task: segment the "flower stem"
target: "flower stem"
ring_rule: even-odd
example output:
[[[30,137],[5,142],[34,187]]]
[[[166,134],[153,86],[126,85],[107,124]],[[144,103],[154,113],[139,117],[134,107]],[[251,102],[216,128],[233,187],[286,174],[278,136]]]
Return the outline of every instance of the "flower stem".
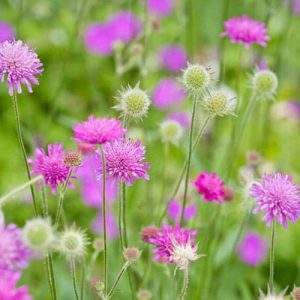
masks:
[[[122,215],[123,217],[122,193],[122,185],[120,182],[119,187],[119,193],[118,210],[118,218],[119,236],[121,248],[121,252],[123,252],[124,247],[123,234]]]
[[[79,300],[78,288],[77,288],[76,271],[75,262],[73,258],[72,258],[70,262],[71,271],[72,275],[73,287],[76,299],[77,300]]]
[[[100,145],[101,158],[102,166],[102,211],[103,227],[104,247],[104,288],[105,294],[107,294],[108,278],[107,274],[108,270],[107,253],[107,242],[106,213],[106,167],[104,150],[102,145]]]
[[[189,147],[188,152],[186,173],[184,189],[184,193],[182,205],[182,209],[181,214],[180,223],[182,226],[184,219],[184,214],[186,205],[188,189],[189,182],[190,168],[191,160],[192,156],[193,136],[194,125],[195,117],[196,110],[197,98],[193,98],[193,106],[191,123],[190,127],[189,140]]]
[[[84,258],[81,263],[82,265],[82,270],[81,281],[80,296],[80,300],[84,300],[84,291],[85,275],[85,263]]]
[[[270,248],[270,267],[269,282],[269,286],[271,291],[273,291],[274,287],[274,266],[275,248],[275,241],[276,225],[276,221],[274,220],[273,219],[271,231]]]
[[[121,182],[121,193],[122,211],[122,219],[123,237],[123,242],[125,247],[128,247],[127,231],[126,218],[126,190],[125,183],[123,182]]]
[[[47,267],[47,271],[48,281],[50,289],[51,297],[52,300],[56,300],[57,299],[56,294],[55,280],[54,277],[53,266],[51,253],[48,253],[45,259],[45,262]]]
[[[16,127],[18,140],[21,150],[26,169],[27,176],[29,180],[30,182],[31,180],[31,176],[29,166],[28,164],[26,151],[23,140],[21,130],[20,116],[19,113],[17,95],[15,91],[12,98],[14,114],[15,114]],[[33,186],[31,184],[30,187],[32,198],[34,210],[35,215],[38,215],[38,212],[36,200]]]
[[[180,294],[178,300],[183,300],[186,294],[187,289],[188,285],[188,269],[184,269],[183,272],[183,286]]]

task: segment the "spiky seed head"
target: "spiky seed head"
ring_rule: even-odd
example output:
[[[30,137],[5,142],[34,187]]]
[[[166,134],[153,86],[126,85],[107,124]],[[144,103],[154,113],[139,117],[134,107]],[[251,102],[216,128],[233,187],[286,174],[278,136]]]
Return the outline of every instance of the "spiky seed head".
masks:
[[[30,248],[35,251],[43,253],[48,252],[51,248],[55,239],[54,231],[49,219],[37,218],[30,220],[26,222],[25,226],[23,229],[23,239],[25,244]]]
[[[68,149],[65,153],[64,159],[64,163],[66,166],[73,167],[80,166],[82,162],[82,154],[78,151],[72,149]]]
[[[259,292],[259,300],[284,300],[285,298],[285,294],[288,288],[289,287],[287,287],[277,295],[276,294],[273,289],[272,291],[268,285],[268,293],[265,295],[260,289]]]
[[[169,143],[173,144],[177,146],[182,138],[184,133],[184,131],[181,125],[177,122],[173,120],[164,120],[160,125],[160,132],[161,138],[164,143]]]
[[[137,293],[137,299],[140,300],[150,300],[152,297],[152,293],[148,290],[139,290]]]
[[[123,90],[119,92],[119,96],[117,98],[118,104],[114,108],[121,111],[121,115],[127,119],[131,120],[138,121],[145,117],[147,115],[151,101],[147,93],[139,88],[139,83],[133,88],[128,85],[128,88]]]
[[[269,70],[258,70],[260,71],[256,71],[252,78],[252,85],[253,89],[257,96],[261,98],[269,99],[273,99],[276,93],[278,86],[278,81],[277,77],[275,73]]]
[[[134,262],[140,258],[141,252],[138,248],[134,247],[128,247],[123,250],[123,255],[126,261],[130,262]]]

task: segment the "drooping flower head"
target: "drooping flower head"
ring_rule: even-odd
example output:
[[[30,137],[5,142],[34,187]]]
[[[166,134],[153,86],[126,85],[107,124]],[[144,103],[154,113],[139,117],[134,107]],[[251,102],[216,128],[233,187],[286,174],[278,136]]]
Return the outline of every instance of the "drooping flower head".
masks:
[[[150,168],[148,163],[144,162],[145,156],[145,148],[140,141],[134,141],[130,139],[122,138],[123,139],[116,140],[110,143],[105,144],[104,149],[106,164],[106,171],[108,175],[115,179],[119,181],[124,181],[127,185],[132,185],[136,179],[144,179],[149,180],[149,176],[147,172]],[[102,173],[102,165],[99,169],[99,172]],[[100,158],[99,161],[100,164]]]
[[[10,224],[5,226],[4,222],[4,218],[0,215],[0,278],[3,276],[11,277],[13,273],[15,273],[22,269],[26,268],[28,266],[28,262],[31,256],[31,252],[28,247],[26,247],[22,240],[22,231],[14,224]],[[1,294],[1,288],[0,290],[0,296]]]
[[[266,47],[266,42],[270,40],[270,37],[268,36],[267,29],[265,24],[256,20],[251,19],[247,16],[243,16],[241,17],[234,17],[224,22],[225,31],[222,34],[223,37],[227,35],[232,43],[240,43],[245,45],[245,48],[249,48],[252,44],[256,43],[263,47]]]
[[[165,68],[168,71],[175,73],[179,72],[186,66],[187,62],[187,54],[185,50],[182,46],[178,45],[174,44],[176,45],[167,45],[160,49],[159,55],[159,59],[161,66]]]
[[[164,78],[166,79],[161,79],[156,86],[153,92],[153,105],[158,108],[162,110],[165,110],[175,106],[183,102],[184,101],[186,97],[185,92],[175,79],[169,78]]]
[[[194,180],[194,185],[196,189],[199,194],[203,195],[203,201],[208,201],[210,202],[215,201],[219,204],[221,204],[224,197],[224,184],[222,180],[218,177],[216,173],[212,173],[210,174],[206,172],[202,172],[202,174],[201,172],[195,181]]]
[[[58,186],[63,183],[66,182],[68,175],[70,171],[70,167],[64,164],[64,159],[63,144],[59,143],[53,144],[48,145],[48,155],[43,148],[36,148],[35,152],[35,156],[33,158],[29,158],[28,161],[31,165],[32,169],[31,174],[36,175],[43,175],[46,185],[50,186],[53,194],[55,194]],[[69,181],[69,186],[73,188],[73,186]]]
[[[11,25],[5,22],[1,21],[0,24],[0,43],[3,43],[5,41],[13,40],[15,35],[14,31]]]
[[[264,175],[261,181],[253,184],[250,191],[250,195],[255,198],[257,205],[253,211],[253,213],[257,213],[264,210],[265,214],[262,219],[269,227],[275,219],[280,224],[287,228],[288,224],[288,221],[295,223],[300,216],[300,201],[299,186],[293,183],[292,177],[285,174],[276,173],[274,174],[268,174]]]
[[[175,199],[171,201],[168,208],[168,215],[173,221],[173,222],[177,223],[179,222],[182,209],[182,207]],[[197,212],[195,204],[189,204],[191,205],[187,205],[184,212],[184,220],[189,220],[196,216]]]
[[[83,121],[82,123],[77,124],[73,127],[74,137],[77,142],[83,142],[91,144],[102,144],[121,138],[128,131],[122,127],[122,123],[120,121],[113,118],[96,118],[92,115],[90,115],[87,121]]]
[[[247,232],[237,249],[240,259],[245,263],[251,266],[256,266],[264,262],[266,258],[267,250],[267,242],[258,234],[254,232]]]
[[[32,93],[32,89],[31,84],[39,85],[39,80],[35,77],[43,72],[43,65],[37,55],[29,46],[19,40],[17,41],[6,41],[0,44],[0,77],[2,82],[7,81],[8,88],[10,97],[12,96],[15,89],[19,94],[23,92],[22,91],[21,84],[25,85],[28,91]]]
[[[151,13],[159,17],[164,17],[171,14],[173,10],[174,4],[174,0],[147,0],[148,10],[149,8],[150,13]]]

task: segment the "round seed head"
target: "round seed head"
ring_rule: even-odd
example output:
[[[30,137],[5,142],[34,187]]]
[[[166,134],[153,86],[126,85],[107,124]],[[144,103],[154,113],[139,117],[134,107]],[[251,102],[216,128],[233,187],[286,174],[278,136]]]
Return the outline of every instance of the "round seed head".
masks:
[[[184,131],[181,125],[177,122],[173,120],[164,120],[160,125],[160,134],[163,142],[166,143],[170,143],[178,146],[179,142],[183,136]]]
[[[277,77],[275,73],[269,70],[258,70],[254,75],[252,80],[252,84],[253,88],[257,95],[261,97],[262,98],[269,99],[273,99],[278,87],[278,81]]]

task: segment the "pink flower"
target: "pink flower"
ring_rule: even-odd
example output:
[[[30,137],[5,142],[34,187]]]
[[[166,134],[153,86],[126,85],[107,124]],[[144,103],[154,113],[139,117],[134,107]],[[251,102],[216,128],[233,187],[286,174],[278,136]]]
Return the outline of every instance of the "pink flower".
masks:
[[[42,64],[39,59],[37,55],[29,46],[25,44],[21,41],[4,41],[0,46],[0,77],[3,82],[6,78],[10,97],[15,89],[19,94],[23,92],[22,91],[21,84],[24,84],[29,92],[32,93],[32,89],[31,84],[39,85],[38,79],[34,76],[41,74],[43,71]]]
[[[40,148],[36,148],[34,158],[29,158],[28,161],[31,164],[32,168],[31,174],[36,175],[43,175],[46,185],[50,186],[52,194],[56,194],[57,187],[62,183],[66,182],[70,169],[71,168],[64,164],[64,159],[63,144],[58,143],[56,144],[52,144],[48,145],[48,156],[44,149]],[[69,181],[69,186],[73,188],[73,186]]]
[[[251,266],[256,266],[264,262],[266,258],[267,250],[267,244],[265,240],[258,234],[254,232],[248,232],[244,237],[237,249],[240,259],[245,263]]]
[[[174,0],[147,0],[148,6],[149,11],[153,14],[159,17],[164,17],[172,13],[174,6]]]
[[[118,227],[114,216],[111,212],[107,210],[106,218],[107,230],[108,238],[112,240],[112,239],[116,239],[118,236]],[[99,234],[99,233],[103,233],[103,224],[102,213],[101,211],[93,221],[91,226],[94,233]]]
[[[76,124],[73,128],[74,135],[77,142],[83,142],[93,144],[102,144],[121,138],[125,133],[126,135],[127,130],[122,128],[122,123],[118,120],[111,118],[101,118],[103,119],[96,118],[92,115],[90,115],[87,121],[81,122],[83,123]]]
[[[14,31],[11,25],[5,22],[0,22],[0,43],[1,43],[8,40],[13,40],[15,35]]]
[[[288,5],[290,4],[293,12],[294,14],[299,16],[300,14],[300,0],[284,0],[285,4]]]
[[[153,105],[158,108],[163,110],[171,107],[177,105],[185,100],[185,93],[183,89],[174,79],[170,78],[165,78],[167,79],[161,79],[155,88],[153,94]]]
[[[166,119],[169,120],[173,120],[178,122],[183,128],[188,129],[190,126],[190,117],[187,113],[183,112],[173,112],[168,115]]]
[[[130,139],[121,138],[123,139],[116,140],[110,143],[104,144],[104,149],[106,164],[106,171],[108,175],[117,180],[126,182],[128,185],[132,185],[136,179],[144,179],[149,180],[149,176],[147,172],[150,168],[149,164],[144,162],[145,156],[145,148],[140,141],[134,141]],[[99,172],[102,173],[102,165],[99,169]],[[99,163],[101,163],[101,159],[99,157]]]
[[[174,262],[173,257],[176,246],[185,246],[183,247],[189,246],[192,248],[196,248],[195,240],[195,236],[198,234],[197,230],[193,230],[191,231],[187,228],[181,228],[179,224],[174,227],[163,224],[162,226],[162,230],[158,232],[155,236],[149,239],[150,243],[156,246],[153,251],[155,255],[154,254],[154,259],[162,262],[163,263],[173,264]]]
[[[0,279],[1,281],[1,276],[12,277],[14,273],[18,273],[20,269],[24,269],[28,266],[28,262],[31,257],[31,253],[29,249],[25,245],[22,240],[22,231],[14,224],[10,224],[5,227],[4,220],[0,215]],[[0,296],[1,294],[1,287],[0,289]],[[1,300],[4,299],[0,297]]]
[[[250,195],[255,198],[257,205],[252,213],[256,213],[263,210],[265,214],[262,220],[266,222],[267,226],[270,226],[274,220],[286,227],[288,226],[288,220],[294,224],[300,216],[300,201],[299,186],[293,183],[293,178],[285,174],[277,173],[271,175],[269,174],[264,175],[261,181],[253,184],[250,190]]]
[[[179,72],[186,66],[187,62],[187,56],[186,52],[182,46],[178,45],[167,45],[162,48],[161,49],[159,53],[159,59],[162,66],[167,70],[174,73]]]
[[[206,172],[202,172],[194,182],[194,186],[196,187],[198,193],[203,195],[203,201],[208,201],[210,202],[215,201],[219,204],[221,204],[224,197],[224,185],[222,180],[218,177],[216,173],[213,173],[209,174]]]
[[[176,224],[179,220],[181,215],[182,208],[180,204],[175,200],[174,200],[169,204],[168,211],[168,215]],[[197,213],[195,204],[191,204],[186,207],[184,213],[184,219],[187,220],[191,219],[196,216],[196,212]]]
[[[17,288],[16,285],[17,282],[20,277],[20,273],[15,273],[8,277],[2,276],[2,274],[0,274],[0,299],[3,300],[31,300],[33,299],[29,293],[28,290],[27,286],[24,286]]]
[[[234,17],[224,22],[225,31],[222,34],[222,36],[229,36],[231,43],[240,43],[245,44],[245,48],[249,48],[251,44],[256,43],[266,48],[266,41],[271,40],[267,33],[267,29],[264,23],[251,19],[247,16],[243,16],[240,18]]]

